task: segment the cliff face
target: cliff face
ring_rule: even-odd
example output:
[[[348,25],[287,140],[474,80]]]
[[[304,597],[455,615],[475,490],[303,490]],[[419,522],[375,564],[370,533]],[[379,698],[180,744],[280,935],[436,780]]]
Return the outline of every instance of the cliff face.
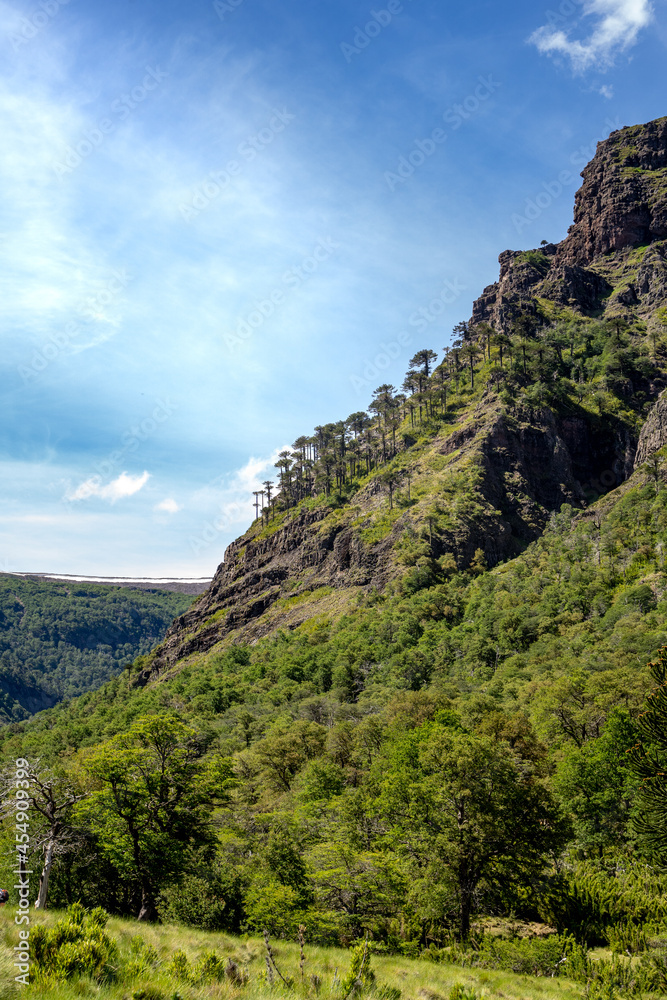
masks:
[[[256,525],[229,547],[209,589],[170,629],[165,640],[137,681],[142,685],[180,661],[228,641],[252,642],[280,628],[293,628],[318,615],[341,614],[362,591],[383,590],[405,571],[405,550],[417,539],[427,551],[415,564],[426,566],[443,557],[468,568],[482,550],[488,566],[513,556],[542,532],[551,514],[566,502],[583,509],[592,498],[623,483],[632,472],[637,442],[636,421],[609,416],[596,420],[589,410],[574,408],[560,415],[540,403],[501,405],[502,367],[456,424],[429,441],[405,441],[410,454],[408,484],[402,481],[403,503],[394,508],[380,477],[370,480],[351,498],[336,505],[331,498],[308,501],[267,526]],[[533,316],[538,323],[580,317],[643,319],[651,327],[657,307],[667,301],[667,119],[617,132],[600,144],[576,198],[574,223],[564,241],[531,251],[507,251],[500,255],[500,277],[473,305],[472,324],[490,323],[497,332],[511,333],[517,316]],[[658,404],[639,441],[637,463],[667,440],[667,403]],[[626,378],[627,394],[655,398],[665,384],[655,366],[653,381],[639,385]]]
[[[548,409],[537,411],[517,409],[512,416],[503,413],[494,394],[488,391],[472,416],[451,433],[437,437],[416,456],[411,468],[412,505],[388,516],[388,493],[379,480],[372,480],[347,504],[332,511],[329,505],[289,511],[277,529],[252,530],[229,546],[208,591],[172,625],[156,655],[137,680],[142,685],[183,658],[206,652],[227,638],[251,643],[279,628],[293,629],[317,614],[341,613],[362,591],[382,590],[405,569],[397,555],[405,535],[417,535],[434,515],[439,521],[439,531],[430,540],[430,557],[436,559],[449,554],[460,569],[469,566],[480,548],[489,567],[514,556],[541,534],[551,513],[566,503],[582,508],[588,498],[623,481],[631,471],[635,445],[621,426],[596,434],[585,420],[573,416],[558,420]]]
[[[585,266],[601,256],[631,247],[637,247],[667,238],[667,117],[644,125],[619,130],[599,145],[596,155],[583,172],[584,183],[575,197],[574,223],[558,251],[558,263]]]
[[[667,394],[663,393],[651,412],[642,429],[637,447],[634,468],[638,467],[649,460],[655,452],[667,445]]]
[[[619,130],[598,145],[596,155],[582,173],[583,183],[575,198],[574,222],[563,243],[546,245],[530,252],[507,251],[500,255],[500,281],[486,288],[473,307],[473,323],[486,321],[507,333],[520,312],[539,313],[541,299],[586,315],[650,317],[667,293],[667,217],[667,117],[645,125]]]

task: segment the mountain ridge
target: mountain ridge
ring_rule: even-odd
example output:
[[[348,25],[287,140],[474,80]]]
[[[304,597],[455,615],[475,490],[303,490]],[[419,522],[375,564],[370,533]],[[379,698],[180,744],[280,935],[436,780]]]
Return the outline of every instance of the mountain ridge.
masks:
[[[181,661],[232,639],[253,642],[280,627],[290,628],[334,606],[340,614],[357,593],[394,586],[405,570],[396,554],[405,535],[422,533],[434,520],[429,508],[453,495],[446,481],[457,482],[469,500],[439,522],[436,542],[430,529],[428,559],[452,559],[459,569],[471,565],[479,551],[486,566],[511,558],[541,534],[552,513],[565,503],[583,509],[596,497],[625,482],[633,471],[642,425],[666,384],[666,365],[645,345],[665,327],[656,307],[667,298],[667,203],[663,172],[667,161],[667,117],[648,124],[621,129],[599,144],[575,199],[575,219],[564,241],[531,250],[500,253],[500,279],[480,293],[456,355],[455,371],[448,356],[448,377],[456,377],[456,397],[444,407],[444,419],[426,435],[403,425],[403,443],[383,472],[362,477],[350,497],[314,497],[280,513],[277,525],[258,521],[228,548],[209,589],[174,623],[137,680],[142,685]],[[465,351],[484,355],[478,379],[487,379],[482,391],[474,388],[475,364],[470,356],[470,391],[460,385]],[[403,489],[402,510],[387,510],[387,474]],[[604,371],[591,373],[604,352],[616,353]],[[660,427],[650,440],[655,451],[664,441]],[[285,606],[300,600],[300,614],[285,613]],[[591,352],[592,330],[603,343]],[[553,353],[554,365],[545,367],[543,353]],[[644,462],[648,439],[645,435],[641,453]],[[503,363],[503,342],[511,372]]]

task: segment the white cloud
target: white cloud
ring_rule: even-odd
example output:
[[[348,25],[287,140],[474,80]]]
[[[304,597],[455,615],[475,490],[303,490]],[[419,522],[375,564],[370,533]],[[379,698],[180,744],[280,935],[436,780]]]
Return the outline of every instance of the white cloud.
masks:
[[[162,512],[173,514],[178,512],[183,508],[172,498],[168,498],[155,505],[154,510]]]
[[[84,500],[95,496],[113,503],[120,499],[131,496],[140,491],[145,485],[150,477],[148,472],[144,471],[142,475],[133,476],[125,472],[105,486],[101,485],[100,477],[94,476],[85,481],[74,490],[66,495],[66,499],[70,501]]]
[[[541,53],[551,55],[562,55],[570,58],[574,73],[581,73],[590,68],[602,69],[612,65],[616,54],[626,50],[636,43],[639,32],[651,22],[653,14],[650,0],[586,0],[583,6],[583,16],[597,16],[598,23],[589,37],[583,41],[571,38],[572,34],[558,27],[555,21],[538,29],[529,37],[529,42],[535,45]]]

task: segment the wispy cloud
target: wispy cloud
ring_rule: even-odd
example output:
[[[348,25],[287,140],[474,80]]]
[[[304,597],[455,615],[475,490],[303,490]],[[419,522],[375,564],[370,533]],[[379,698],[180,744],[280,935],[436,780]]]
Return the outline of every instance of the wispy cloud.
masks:
[[[583,16],[597,17],[597,24],[588,38],[583,41],[572,36],[573,32],[565,31],[554,23],[542,26],[531,35],[529,42],[535,45],[542,54],[564,56],[570,59],[574,73],[582,73],[590,68],[603,69],[612,65],[617,54],[636,44],[640,31],[650,23],[653,17],[653,9],[649,0],[587,0],[583,6]]]
[[[146,484],[151,475],[145,470],[142,475],[133,476],[125,472],[106,485],[102,485],[100,477],[94,476],[80,484],[76,489],[65,496],[68,501],[81,501],[95,496],[113,503],[119,500],[133,495],[141,490]]]
[[[180,511],[183,508],[172,498],[168,498],[155,505],[154,510],[161,512],[165,512],[170,514],[174,514]]]

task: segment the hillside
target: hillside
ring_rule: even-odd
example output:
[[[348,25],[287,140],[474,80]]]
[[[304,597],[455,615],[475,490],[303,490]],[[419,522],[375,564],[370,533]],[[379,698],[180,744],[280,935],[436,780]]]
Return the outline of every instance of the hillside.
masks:
[[[50,867],[50,899],[60,907],[78,900],[110,911],[236,933],[262,931],[293,940],[303,925],[313,943],[344,946],[369,936],[375,949],[471,967],[533,969],[541,950],[590,997],[660,994],[667,984],[664,946],[667,918],[664,763],[667,752],[667,662],[648,668],[667,640],[667,303],[664,284],[663,161],[667,155],[667,119],[615,133],[599,146],[577,198],[574,226],[562,244],[502,254],[500,281],[485,291],[443,359],[425,346],[412,358],[402,387],[379,386],[367,410],[303,436],[278,460],[278,484],[267,482],[264,508],[244,536],[230,545],[209,589],[180,614],[156,649],[101,688],[6,728],[1,735],[4,760],[40,760],[32,794],[36,804],[47,787],[63,797],[67,831]],[[33,867],[38,871],[51,834],[39,820]],[[501,947],[487,931],[499,919],[513,941]],[[589,949],[604,946],[613,954],[598,963]]]
[[[459,569],[469,565],[480,548],[489,567],[514,556],[542,532],[551,514],[565,502],[581,509],[631,474],[640,428],[666,381],[667,222],[667,118],[611,134],[583,173],[584,183],[577,195],[574,224],[562,244],[500,254],[500,282],[485,289],[443,363],[407,386],[408,401],[391,386],[379,387],[373,401],[376,444],[353,450],[364,437],[351,415],[341,438],[340,425],[330,425],[330,442],[317,429],[314,438],[300,438],[291,460],[299,478],[307,474],[306,454],[318,448],[329,465],[305,502],[283,490],[287,509],[255,525],[229,548],[210,588],[172,628],[153,662],[156,673],[194,652],[208,650],[229,633],[250,641],[329,609],[341,611],[359,590],[383,589],[401,573],[397,550],[405,540],[429,527],[431,557],[451,556]],[[284,601],[293,606],[298,598],[300,610],[285,615]],[[322,587],[332,587],[336,594],[323,602]],[[338,490],[326,486],[335,468]],[[388,498],[388,475],[398,497]]]
[[[161,639],[171,621],[188,607],[193,597],[175,593],[124,589],[81,582],[60,582],[0,574],[0,719],[7,722],[23,719],[60,701],[96,688],[121,672],[141,654],[146,653]]]
[[[129,996],[142,1000],[171,1000],[175,997],[231,997],[241,995],[258,1000],[276,995],[279,974],[273,971],[274,985],[266,980],[266,946],[261,937],[235,938],[225,934],[193,930],[174,924],[146,929],[139,935],[135,924],[112,918],[104,930],[108,942],[117,948],[114,957],[115,976],[89,987],[100,1000],[117,1000]],[[533,981],[525,974],[498,970],[466,969],[447,964],[419,962],[409,957],[372,954],[368,968],[372,975],[373,995],[395,999],[404,992],[427,1000],[439,997],[466,1000],[481,1000],[490,993],[512,1000],[525,1000],[539,995],[543,1000],[579,1000],[582,987],[563,976],[553,980],[544,975]],[[307,997],[321,991],[324,996],[340,996],[341,982],[350,969],[351,955],[347,950],[313,946],[309,941],[301,954],[298,944],[272,942],[271,947],[277,969],[292,984],[289,995]],[[71,973],[59,982],[40,981],[13,994],[7,988],[5,995],[26,995],[44,1000],[68,1000],[79,997],[88,984]],[[50,929],[66,915],[48,913],[35,916],[35,926]],[[8,983],[13,976],[8,949],[0,957],[0,966]],[[3,912],[0,927],[6,940],[13,940],[11,924]],[[541,958],[547,972],[551,958],[546,952]],[[462,996],[455,988],[466,990]]]

